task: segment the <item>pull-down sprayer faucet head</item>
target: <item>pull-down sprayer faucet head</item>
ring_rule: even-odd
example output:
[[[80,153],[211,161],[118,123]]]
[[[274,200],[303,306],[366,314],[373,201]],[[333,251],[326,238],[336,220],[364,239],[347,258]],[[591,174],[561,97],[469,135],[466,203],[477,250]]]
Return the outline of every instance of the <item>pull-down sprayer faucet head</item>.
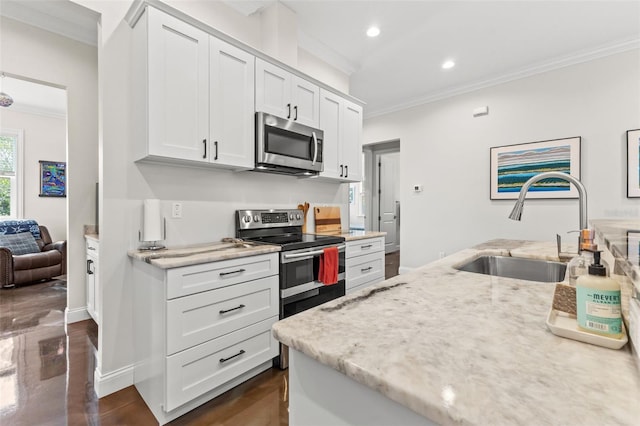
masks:
[[[577,189],[580,202],[579,218],[581,230],[588,228],[587,211],[587,198],[586,189],[580,181],[574,177],[568,174],[560,172],[545,172],[534,176],[525,182],[520,191],[518,199],[515,204],[509,218],[513,220],[521,220],[524,203],[526,195],[530,187],[535,183],[541,180],[549,178],[557,178],[574,184]]]

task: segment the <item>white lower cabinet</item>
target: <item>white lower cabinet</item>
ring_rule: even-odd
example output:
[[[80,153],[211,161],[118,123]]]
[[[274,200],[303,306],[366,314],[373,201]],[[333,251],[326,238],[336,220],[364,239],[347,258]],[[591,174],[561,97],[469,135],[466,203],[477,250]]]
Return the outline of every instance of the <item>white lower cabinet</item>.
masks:
[[[142,262],[134,261],[135,281],[135,337],[134,341],[135,359],[134,381],[136,387],[160,424],[167,423],[272,366],[272,358],[278,355],[279,347],[271,332],[271,326],[278,320],[279,310],[278,285],[278,253],[261,255],[169,269],[161,269]]]
[[[85,273],[86,295],[86,308],[88,313],[98,325],[100,324],[99,319],[99,295],[100,297],[98,266],[99,241],[89,237],[85,237],[86,247],[86,269]]]
[[[346,261],[346,293],[348,294],[384,280],[385,278],[385,264],[384,237],[376,237],[346,242]]]

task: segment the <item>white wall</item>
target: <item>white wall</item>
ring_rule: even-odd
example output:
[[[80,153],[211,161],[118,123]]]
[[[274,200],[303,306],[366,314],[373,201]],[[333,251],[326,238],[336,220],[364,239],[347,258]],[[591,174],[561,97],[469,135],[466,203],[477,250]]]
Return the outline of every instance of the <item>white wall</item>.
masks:
[[[490,201],[489,196],[489,147],[577,136],[582,136],[582,180],[588,192],[588,212],[590,218],[640,216],[640,200],[626,198],[626,130],[640,128],[640,51],[634,50],[507,83],[364,121],[364,143],[400,139],[401,173],[400,177],[402,210],[401,233],[401,261],[404,268],[414,268],[436,259],[440,251],[450,253],[493,238],[507,238],[555,241],[555,234],[578,229],[578,200],[530,200],[526,202],[521,223],[507,219],[514,201]],[[489,106],[490,115],[473,119],[472,110],[480,106]],[[413,184],[424,184],[424,192],[415,195],[411,190]],[[563,236],[574,242],[575,234]]]
[[[183,219],[168,219],[168,237],[166,242],[169,246],[218,241],[225,236],[234,236],[234,211],[241,208],[294,207],[307,200],[310,204],[342,205],[343,219],[347,218],[347,183],[342,185],[277,175],[244,172],[238,173],[226,171],[152,164],[133,163],[133,126],[145,124],[131,122],[132,99],[126,96],[132,90],[131,59],[132,29],[122,20],[130,2],[97,2],[88,0],[78,2],[102,14],[101,37],[99,52],[101,122],[100,155],[101,208],[100,217],[100,278],[101,320],[97,366],[98,395],[103,396],[132,383],[133,344],[132,295],[132,262],[127,255],[127,250],[136,248],[143,200],[147,198],[160,198],[167,216],[172,201],[183,202]],[[228,34],[242,40],[245,26],[239,25],[236,32]],[[207,20],[209,15],[202,12],[195,17],[214,27],[215,22]]]
[[[18,129],[24,130],[23,159],[24,174],[23,200],[24,204],[23,217],[36,220],[40,224],[46,226],[54,241],[67,239],[66,199],[57,197],[39,197],[40,191],[40,160],[62,162],[66,161],[66,145],[67,139],[66,118],[62,118],[14,111],[9,108],[0,111],[0,123],[3,128]]]
[[[97,94],[97,48],[9,19],[0,18],[0,68],[5,72],[61,86],[67,89],[68,113],[67,154],[67,195],[66,202],[69,213],[67,225],[68,255],[67,281],[68,295],[68,308],[70,312],[81,311],[86,304],[84,280],[84,224],[93,224],[95,216],[94,195],[97,178],[98,99]]]

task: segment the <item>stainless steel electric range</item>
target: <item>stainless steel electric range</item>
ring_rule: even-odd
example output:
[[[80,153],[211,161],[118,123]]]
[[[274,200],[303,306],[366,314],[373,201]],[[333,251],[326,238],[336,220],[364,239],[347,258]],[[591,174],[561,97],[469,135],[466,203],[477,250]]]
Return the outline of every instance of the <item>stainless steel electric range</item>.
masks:
[[[236,215],[236,238],[260,243],[280,245],[281,249],[279,256],[280,312],[280,319],[289,317],[310,308],[345,295],[345,246],[343,237],[309,234],[302,234],[302,228],[304,217],[302,210],[237,210]],[[318,277],[320,258],[325,248],[337,247],[339,263],[338,272],[338,283],[331,285],[326,285],[319,281]],[[288,367],[288,348],[281,344],[280,357],[274,361],[283,369]]]

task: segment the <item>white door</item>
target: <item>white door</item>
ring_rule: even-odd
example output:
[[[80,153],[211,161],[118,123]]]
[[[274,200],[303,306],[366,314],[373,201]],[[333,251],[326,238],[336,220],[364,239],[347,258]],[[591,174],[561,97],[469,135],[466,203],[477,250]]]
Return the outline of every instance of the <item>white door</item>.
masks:
[[[253,168],[255,147],[254,138],[255,121],[254,116],[254,83],[255,57],[250,54],[212,36],[210,42],[210,81],[211,93],[210,100],[211,122],[210,129],[211,133],[209,158],[212,163],[240,168]]]
[[[276,66],[257,58],[255,68],[255,77],[256,81],[255,86],[255,111],[273,114],[279,117],[288,119],[292,118],[293,106],[291,103],[291,79],[292,75],[288,72]]]
[[[297,122],[315,128],[319,128],[319,101],[320,95],[318,86],[308,81],[296,76],[292,76],[292,103],[293,107],[292,118]]]
[[[378,154],[377,159],[379,174],[380,225],[379,226],[380,231],[386,232],[385,243],[385,252],[390,253],[399,250],[399,234],[398,230],[399,216],[398,190],[399,172],[399,153]]]
[[[322,177],[336,178],[337,179],[341,177],[340,172],[340,162],[341,158],[340,145],[340,135],[342,124],[341,104],[342,98],[321,88],[320,93],[320,127],[323,131],[324,136],[322,153],[323,163],[323,168]]]
[[[148,8],[148,55],[149,155],[153,155],[204,162],[208,161],[206,153],[209,128],[209,35],[202,31],[182,21],[153,8]]]
[[[356,182],[362,180],[362,137],[363,115],[362,107],[344,99],[344,108],[343,131],[341,140],[342,150],[342,163],[345,167],[344,178],[349,181]]]

